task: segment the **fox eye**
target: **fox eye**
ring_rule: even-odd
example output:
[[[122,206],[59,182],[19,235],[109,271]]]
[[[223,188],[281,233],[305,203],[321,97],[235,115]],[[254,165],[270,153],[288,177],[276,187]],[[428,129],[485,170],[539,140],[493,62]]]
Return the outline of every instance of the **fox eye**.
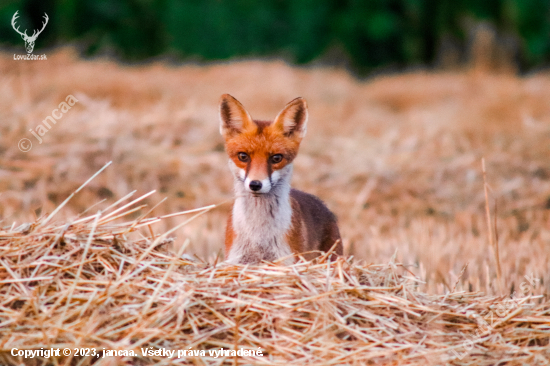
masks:
[[[271,163],[275,164],[280,163],[283,159],[283,155],[281,154],[276,154],[270,157],[270,159]]]
[[[239,160],[242,162],[248,162],[249,160],[249,155],[243,152],[239,152],[237,155]]]

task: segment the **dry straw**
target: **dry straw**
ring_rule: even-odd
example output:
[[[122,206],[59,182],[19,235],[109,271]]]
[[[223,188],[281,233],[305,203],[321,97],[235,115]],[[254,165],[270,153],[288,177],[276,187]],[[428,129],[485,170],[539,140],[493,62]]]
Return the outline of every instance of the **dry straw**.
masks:
[[[5,365],[251,365],[347,365],[384,364],[390,365],[445,364],[495,365],[498,361],[512,365],[541,363],[549,359],[550,305],[539,297],[491,297],[455,290],[445,295],[428,295],[418,290],[420,280],[393,260],[384,265],[368,265],[354,262],[352,258],[340,258],[332,262],[326,254],[313,261],[300,260],[291,267],[268,263],[259,266],[232,266],[181,259],[186,244],[175,254],[168,250],[169,234],[147,236],[139,230],[167,217],[144,218],[122,222],[125,216],[133,214],[145,195],[125,205],[128,195],[104,211],[63,224],[54,223],[52,215],[29,224],[0,231],[0,364]],[[102,355],[103,350],[133,350],[137,356],[98,358],[76,356],[24,359],[10,355],[13,348],[21,350],[93,348]],[[205,351],[205,356],[190,357],[141,356],[144,348],[153,349]],[[247,350],[262,351],[262,355],[235,357],[210,355],[208,350]],[[194,215],[180,226],[213,208],[209,207],[180,213]]]
[[[548,296],[550,290],[550,104],[548,100],[550,73],[546,70],[524,76],[476,73],[457,70],[445,72],[420,70],[359,80],[342,69],[325,67],[294,67],[279,61],[252,60],[201,65],[157,62],[129,66],[105,58],[81,59],[71,48],[49,52],[47,62],[14,62],[12,54],[0,51],[0,226],[36,221],[36,217],[53,212],[73,192],[109,160],[117,167],[107,169],[77,194],[53,218],[58,222],[68,222],[101,210],[100,226],[120,222],[120,218],[105,206],[135,190],[137,196],[148,195],[139,205],[148,204],[148,209],[168,197],[153,213],[167,217],[150,226],[162,234],[182,221],[167,215],[233,198],[233,184],[218,126],[218,97],[229,92],[243,103],[255,119],[273,119],[287,102],[300,95],[307,100],[310,115],[308,133],[294,162],[293,187],[319,196],[338,217],[345,253],[372,263],[385,263],[397,251],[396,262],[418,265],[410,270],[424,281],[419,288],[428,293],[442,295],[451,290],[465,264],[470,263],[455,288],[495,295],[512,294],[529,275],[541,279],[534,293]],[[190,241],[187,251],[212,262],[223,246],[224,224],[230,207],[226,204],[170,234]],[[32,134],[69,94],[79,101],[38,141]],[[499,276],[488,232],[481,158],[485,157],[494,244],[498,241]],[[25,138],[33,142],[32,150],[23,153],[17,143]],[[147,212],[134,205],[128,220]],[[144,235],[152,236],[148,225],[143,225]],[[494,209],[494,200],[498,201],[498,213]]]

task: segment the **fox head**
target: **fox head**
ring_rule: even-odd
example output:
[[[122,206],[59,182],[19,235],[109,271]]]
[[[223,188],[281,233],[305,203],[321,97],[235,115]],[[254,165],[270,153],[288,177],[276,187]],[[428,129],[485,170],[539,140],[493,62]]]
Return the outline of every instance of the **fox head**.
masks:
[[[237,181],[241,184],[244,192],[256,195],[268,194],[274,191],[278,186],[285,185],[289,186],[290,176],[292,172],[292,162],[297,155],[300,143],[306,133],[308,115],[306,101],[301,98],[297,98],[288,103],[272,122],[253,120],[241,103],[227,93],[221,96],[220,107],[220,133],[224,137],[226,150],[229,156],[229,165]]]

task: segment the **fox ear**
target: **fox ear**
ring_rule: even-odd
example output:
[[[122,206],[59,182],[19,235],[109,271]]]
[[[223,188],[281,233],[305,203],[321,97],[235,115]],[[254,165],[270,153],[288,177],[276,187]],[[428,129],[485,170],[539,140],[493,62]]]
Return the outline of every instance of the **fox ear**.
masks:
[[[306,135],[307,127],[308,114],[306,101],[302,98],[298,97],[287,104],[283,110],[279,113],[275,119],[274,125],[282,130],[286,136],[294,136],[301,139]]]
[[[221,96],[219,109],[220,127],[220,134],[225,137],[233,133],[239,133],[247,129],[254,124],[253,123],[252,118],[241,103],[229,94],[225,94]]]

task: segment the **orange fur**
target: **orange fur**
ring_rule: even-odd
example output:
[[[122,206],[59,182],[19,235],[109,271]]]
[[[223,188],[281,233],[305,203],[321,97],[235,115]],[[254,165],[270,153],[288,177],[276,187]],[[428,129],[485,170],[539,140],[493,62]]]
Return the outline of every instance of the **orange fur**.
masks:
[[[227,224],[225,244],[226,259],[236,263],[256,263],[262,260],[274,260],[292,253],[297,254],[313,251],[329,251],[336,242],[335,253],[341,255],[343,251],[335,216],[328,209],[317,197],[290,188],[290,178],[292,170],[292,163],[298,152],[301,141],[306,132],[307,118],[307,103],[301,98],[297,98],[290,102],[272,122],[253,120],[240,102],[227,94],[222,96],[220,107],[220,131],[225,139],[225,146],[235,178],[237,197]],[[312,258],[315,254],[310,253],[305,257]]]
[[[299,148],[300,140],[286,138],[277,130],[271,125],[262,128],[257,127],[226,139],[226,151],[235,164],[244,170],[247,166],[236,157],[239,152],[244,152],[250,155],[252,160],[252,166],[254,170],[267,171],[266,167],[267,157],[275,152],[285,155],[287,159],[273,167],[275,169],[281,169],[295,158]],[[258,122],[259,127],[264,123]]]
[[[228,218],[226,226],[225,241],[225,253],[228,253],[230,250],[234,241],[235,233],[232,226],[232,215],[230,211]]]

